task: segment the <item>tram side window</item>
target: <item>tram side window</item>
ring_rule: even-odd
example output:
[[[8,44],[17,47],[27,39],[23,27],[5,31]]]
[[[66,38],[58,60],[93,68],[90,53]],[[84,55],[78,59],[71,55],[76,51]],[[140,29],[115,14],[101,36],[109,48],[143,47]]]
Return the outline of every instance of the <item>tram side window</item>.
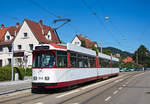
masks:
[[[110,60],[104,59],[101,58],[99,62],[100,66],[103,68],[109,68],[110,66]]]
[[[63,51],[57,51],[57,67],[67,67],[67,52]]]
[[[119,67],[119,63],[116,61],[112,61],[112,67],[115,68]]]
[[[88,67],[88,57],[84,55],[76,53],[70,53],[70,61],[71,67],[75,67],[86,68]]]
[[[88,67],[92,68],[95,68],[96,66],[96,58],[94,57],[89,57],[88,60],[89,63],[87,64],[91,66]]]
[[[75,53],[70,53],[70,61],[71,67],[77,67],[78,66],[77,63],[77,57]]]
[[[83,67],[86,68],[88,67],[88,57],[87,56],[83,56],[82,58],[83,62]]]
[[[81,67],[82,69],[83,65],[82,55],[78,54],[77,61],[77,62],[79,66],[77,67]]]

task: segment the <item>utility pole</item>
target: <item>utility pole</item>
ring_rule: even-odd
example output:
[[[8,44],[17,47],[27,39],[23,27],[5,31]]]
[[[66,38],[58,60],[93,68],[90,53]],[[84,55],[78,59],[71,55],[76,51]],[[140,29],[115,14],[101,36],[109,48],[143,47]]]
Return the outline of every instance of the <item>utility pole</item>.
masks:
[[[102,52],[102,39],[100,43],[101,49],[101,54]]]
[[[138,51],[136,54],[136,62],[138,65]]]
[[[12,70],[11,75],[11,81],[13,81],[13,76],[14,72],[13,74],[14,68],[14,43],[12,43],[12,54],[11,67],[11,72]]]

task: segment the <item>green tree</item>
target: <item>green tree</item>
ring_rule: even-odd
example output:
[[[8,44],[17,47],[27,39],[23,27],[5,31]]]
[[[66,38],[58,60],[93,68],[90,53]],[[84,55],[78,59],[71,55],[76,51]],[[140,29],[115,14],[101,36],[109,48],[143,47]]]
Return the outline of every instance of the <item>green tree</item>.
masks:
[[[141,45],[134,53],[133,58],[137,64],[143,65],[145,67],[150,67],[150,53],[148,49],[143,45]]]
[[[86,45],[85,40],[81,40],[81,46],[86,48]]]
[[[95,45],[93,43],[92,47],[89,47],[93,50],[96,51],[97,55],[99,51],[97,47],[93,46]]]

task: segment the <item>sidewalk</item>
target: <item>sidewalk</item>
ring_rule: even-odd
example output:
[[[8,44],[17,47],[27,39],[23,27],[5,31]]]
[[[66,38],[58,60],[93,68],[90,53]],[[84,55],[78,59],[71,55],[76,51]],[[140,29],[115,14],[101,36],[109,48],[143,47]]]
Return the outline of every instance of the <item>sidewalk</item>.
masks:
[[[25,77],[24,80],[10,81],[8,81],[0,82],[0,94],[5,92],[14,91],[27,88],[31,88],[31,77]]]
[[[6,81],[0,82],[0,87],[3,86],[4,86],[7,85],[5,86],[10,85],[20,84],[24,83],[31,82],[31,78],[26,78],[23,80],[11,81]]]

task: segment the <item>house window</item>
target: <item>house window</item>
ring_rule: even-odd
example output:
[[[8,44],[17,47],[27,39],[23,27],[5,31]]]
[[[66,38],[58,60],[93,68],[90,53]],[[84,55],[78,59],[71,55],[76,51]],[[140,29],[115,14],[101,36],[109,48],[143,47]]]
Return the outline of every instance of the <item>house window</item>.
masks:
[[[76,45],[80,44],[78,43],[80,42],[75,42]]]
[[[50,38],[49,34],[48,37],[47,35],[48,39]]]
[[[24,33],[24,38],[27,38],[28,36],[27,32]]]
[[[12,50],[12,46],[8,46],[8,51],[11,52]]]
[[[30,50],[33,50],[33,44],[29,44]]]
[[[11,60],[12,59],[8,58],[8,64],[11,64]]]
[[[47,35],[47,40],[51,40],[51,36],[49,35]]]
[[[10,40],[10,36],[7,36],[7,40]]]
[[[4,51],[3,50],[3,46],[0,46],[0,52]]]
[[[22,46],[20,45],[18,45],[18,49],[21,50]]]

